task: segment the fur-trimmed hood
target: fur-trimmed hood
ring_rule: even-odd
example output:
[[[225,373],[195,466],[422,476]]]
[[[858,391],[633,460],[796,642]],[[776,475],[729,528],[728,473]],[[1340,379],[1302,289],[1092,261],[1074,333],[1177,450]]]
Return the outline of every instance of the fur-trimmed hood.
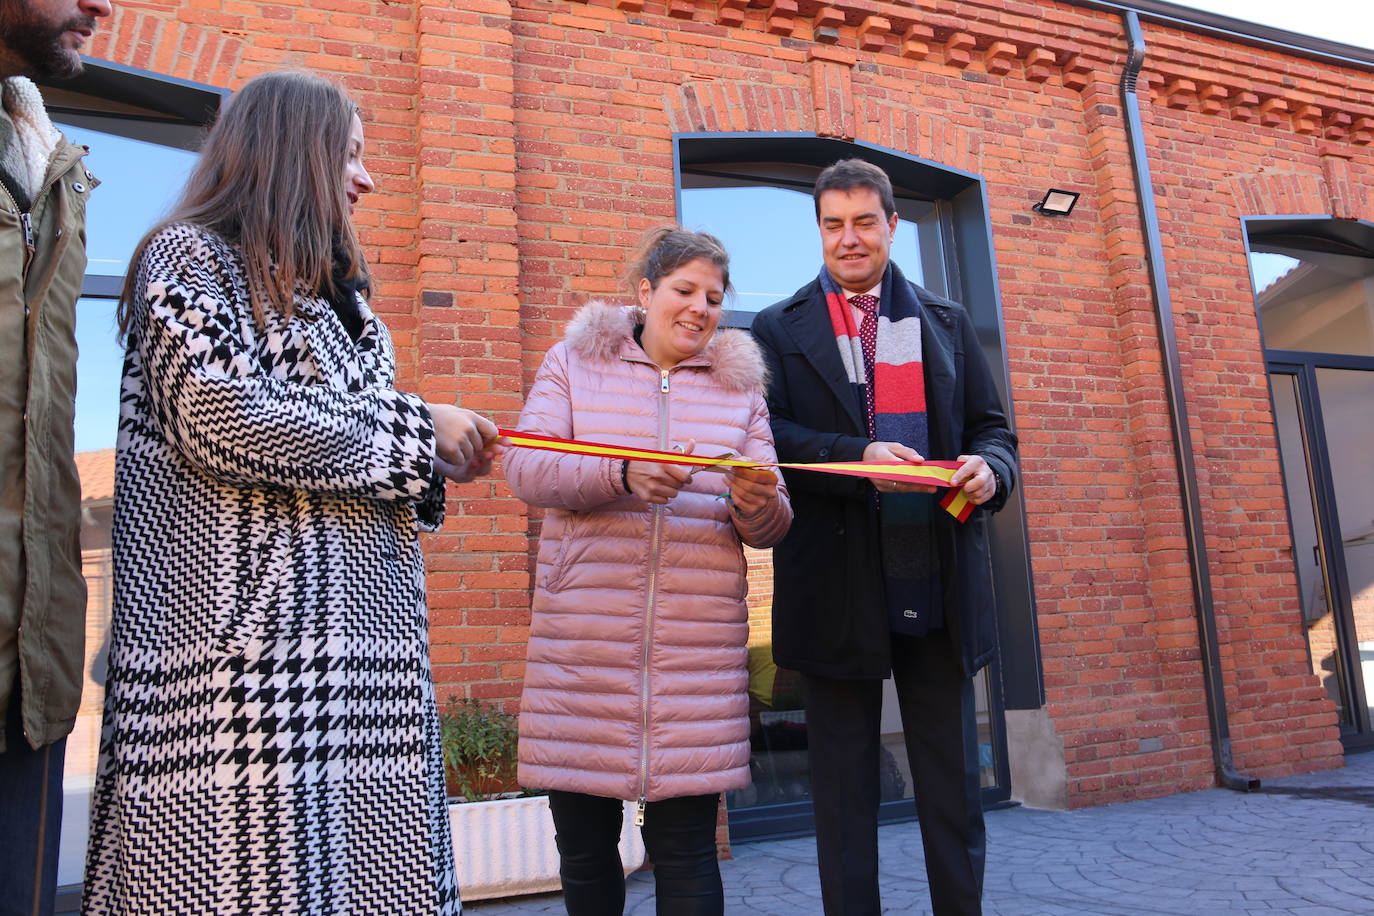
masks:
[[[602,301],[592,301],[584,305],[569,323],[565,335],[569,347],[580,356],[589,360],[610,361],[619,358],[627,345],[642,355],[642,350],[634,339],[635,326],[643,324],[645,315],[642,307],[616,305]],[[739,329],[724,328],[717,330],[700,354],[682,362],[684,366],[698,366],[709,370],[716,381],[725,389],[735,391],[763,390],[767,382],[767,369],[757,344],[751,335]]]

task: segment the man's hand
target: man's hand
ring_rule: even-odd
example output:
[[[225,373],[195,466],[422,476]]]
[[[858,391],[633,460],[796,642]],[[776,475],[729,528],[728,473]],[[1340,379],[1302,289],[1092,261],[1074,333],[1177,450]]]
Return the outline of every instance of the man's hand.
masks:
[[[435,431],[438,457],[449,466],[466,470],[474,460],[480,461],[484,453],[491,452],[485,459],[488,469],[498,435],[498,429],[494,423],[472,411],[449,404],[428,403]]]
[[[749,518],[763,511],[777,496],[778,476],[771,471],[761,468],[730,468],[729,473],[729,497],[737,515],[742,518]]]
[[[913,464],[922,464],[926,459],[913,449],[900,443],[875,441],[870,443],[863,452],[862,460],[866,462],[905,462]],[[933,493],[939,488],[932,485],[881,480],[873,480],[872,484],[879,492],[892,493],[910,492]]]
[[[984,458],[978,455],[960,455],[957,459],[962,463],[951,479],[951,485],[961,486],[970,501],[979,506],[991,499],[996,494],[996,477]]]

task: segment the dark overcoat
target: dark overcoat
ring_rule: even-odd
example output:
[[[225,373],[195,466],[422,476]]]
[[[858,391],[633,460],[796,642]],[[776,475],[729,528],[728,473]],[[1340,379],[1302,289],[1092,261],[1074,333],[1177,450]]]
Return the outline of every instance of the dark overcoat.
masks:
[[[871,484],[862,478],[798,471],[784,471],[796,516],[789,532],[774,552],[773,652],[778,666],[830,678],[886,678],[891,672],[890,640],[879,551],[879,519]],[[966,310],[913,284],[920,311],[925,384],[930,426],[931,459],[953,459],[962,454],[982,455],[998,477],[997,494],[961,524],[942,511],[934,513],[948,638],[955,640],[965,673],[971,676],[995,657],[997,644],[995,611],[988,550],[988,516],[1003,506],[1017,479],[1017,444]],[[768,403],[779,460],[786,462],[858,461],[871,439],[866,435],[863,409],[845,375],[819,281],[814,281],[759,314],[752,326],[770,369]]]

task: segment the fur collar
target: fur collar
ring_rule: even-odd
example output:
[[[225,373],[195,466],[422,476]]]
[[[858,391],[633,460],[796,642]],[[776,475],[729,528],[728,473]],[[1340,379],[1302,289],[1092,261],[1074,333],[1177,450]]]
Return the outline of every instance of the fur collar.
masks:
[[[23,77],[12,77],[0,81],[0,101],[14,128],[10,141],[1,152],[15,180],[25,182],[27,195],[33,197],[42,186],[50,160],[59,143],[60,134],[52,124],[45,110],[39,90],[33,82]]]
[[[644,322],[643,308],[613,305],[602,301],[592,301],[583,306],[569,324],[565,336],[568,346],[576,353],[586,359],[605,362],[617,359],[626,343],[638,350],[633,335],[635,326]],[[767,371],[759,347],[750,334],[738,329],[726,328],[716,332],[701,353],[684,364],[708,369],[715,381],[727,390],[738,391],[762,390],[767,380]]]

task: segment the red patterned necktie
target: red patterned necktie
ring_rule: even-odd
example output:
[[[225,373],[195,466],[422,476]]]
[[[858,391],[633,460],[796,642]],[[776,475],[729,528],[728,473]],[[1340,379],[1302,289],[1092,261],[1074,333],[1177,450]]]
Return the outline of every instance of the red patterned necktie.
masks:
[[[874,367],[876,357],[876,344],[879,298],[865,293],[849,297],[850,304],[863,310],[863,318],[859,329],[859,333],[865,369],[866,417],[869,435],[874,435],[875,426]]]

